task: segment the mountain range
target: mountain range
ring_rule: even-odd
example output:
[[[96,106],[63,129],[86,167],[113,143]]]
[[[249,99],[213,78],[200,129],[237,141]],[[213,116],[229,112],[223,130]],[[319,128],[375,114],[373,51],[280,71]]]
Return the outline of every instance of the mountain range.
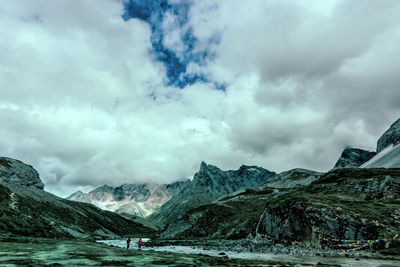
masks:
[[[0,157],[0,233],[48,237],[67,237],[114,238],[119,236],[152,235],[156,233],[162,238],[243,238],[249,235],[267,235],[279,240],[298,240],[318,243],[325,238],[350,239],[374,239],[392,236],[400,229],[400,168],[400,120],[397,120],[378,140],[376,152],[347,147],[342,153],[331,171],[324,173],[299,168],[282,172],[278,174],[257,166],[242,166],[238,169],[225,171],[215,166],[202,162],[192,181],[188,180],[167,185],[133,184],[125,184],[118,187],[102,186],[88,193],[78,192],[69,197],[79,201],[73,201],[60,198],[46,192],[37,172],[32,167],[14,159]],[[91,204],[82,202],[90,202],[117,212],[102,210]],[[136,217],[133,213],[147,218]]]
[[[345,239],[358,240],[391,237],[397,234],[400,227],[400,169],[400,156],[399,152],[400,140],[399,119],[383,135],[378,141],[377,152],[373,152],[355,148],[345,148],[331,172],[321,173],[303,169],[295,169],[272,176],[261,186],[243,191],[237,191],[216,200],[187,210],[173,221],[164,216],[167,220],[160,234],[162,238],[194,239],[198,238],[217,239],[231,239],[244,238],[249,235],[255,236],[259,235],[268,236],[277,240],[290,240],[305,241],[318,244],[325,238]],[[160,210],[167,209],[168,201]],[[174,199],[179,199],[183,195],[177,195]],[[373,167],[390,167],[391,169]]]
[[[81,202],[90,203],[100,208],[118,213],[125,213],[138,216],[144,218],[155,211],[154,210],[158,208],[181,191],[186,186],[190,183],[189,179],[185,181],[181,181],[169,184],[155,185],[157,184],[124,184],[117,187],[113,187],[106,185],[101,186],[87,193],[79,191],[67,197],[67,199]]]

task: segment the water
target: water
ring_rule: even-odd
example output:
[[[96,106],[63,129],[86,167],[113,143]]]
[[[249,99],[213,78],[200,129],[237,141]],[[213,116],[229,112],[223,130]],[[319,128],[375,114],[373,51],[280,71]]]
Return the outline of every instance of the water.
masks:
[[[328,257],[304,255],[277,254],[273,253],[238,252],[226,250],[210,250],[192,246],[166,246],[150,247],[142,246],[142,250],[165,252],[170,252],[186,254],[203,254],[218,257],[222,257],[226,255],[230,258],[246,259],[265,260],[279,262],[288,262],[301,265],[305,264],[309,265],[312,264],[316,265],[319,261],[325,264],[338,264],[342,266],[351,267],[369,266],[373,267],[377,266],[394,267],[400,267],[400,261],[394,260],[371,259],[359,258],[335,257]],[[122,240],[100,240],[98,242],[117,247],[126,248],[126,239]],[[137,243],[139,239],[131,239],[131,245],[130,249],[138,249]],[[150,240],[147,238],[142,238],[143,243],[144,243]],[[223,251],[224,255],[218,255]]]

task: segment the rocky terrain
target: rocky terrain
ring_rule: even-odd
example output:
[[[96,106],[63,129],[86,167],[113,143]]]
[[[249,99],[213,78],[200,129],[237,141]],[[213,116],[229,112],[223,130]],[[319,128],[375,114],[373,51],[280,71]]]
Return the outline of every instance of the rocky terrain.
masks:
[[[334,166],[334,169],[343,168],[355,168],[359,167],[366,162],[376,155],[376,153],[374,152],[363,150],[364,149],[355,148],[347,147],[349,148],[345,148],[338,160]]]
[[[211,238],[232,239],[243,238],[249,235],[261,234],[270,236],[277,240],[288,240],[305,241],[317,244],[324,238],[347,239],[374,239],[393,236],[400,230],[400,170],[394,169],[339,169],[324,175],[306,187],[279,189],[268,187],[261,187],[226,196],[210,204],[201,206],[188,212],[176,222],[165,227],[160,236],[167,238]]]
[[[43,186],[38,174],[32,167],[14,159],[0,157],[0,235],[10,234],[24,236],[47,237],[114,238],[119,236],[136,235],[151,235],[155,232],[152,228],[145,226],[139,222],[108,211],[104,211],[90,204],[76,202],[63,199],[44,191]]]
[[[124,184],[117,187],[113,187],[106,185],[101,186],[87,193],[79,191],[70,195],[67,199],[81,202],[90,203],[102,209],[116,212],[117,213],[125,213],[138,216],[144,218],[151,214],[155,210],[181,191],[184,187],[190,183],[190,179],[185,181],[181,181],[170,184],[164,184],[160,185],[152,184]]]
[[[210,203],[219,198],[236,191],[257,187],[263,184],[270,178],[275,176],[276,174],[260,167],[252,166],[242,166],[237,170],[223,171],[212,165],[202,162],[199,171],[195,174],[192,182],[188,185],[178,194],[166,203],[157,211],[148,217],[149,221],[161,227],[169,223],[175,222],[179,218],[188,211],[199,206]]]

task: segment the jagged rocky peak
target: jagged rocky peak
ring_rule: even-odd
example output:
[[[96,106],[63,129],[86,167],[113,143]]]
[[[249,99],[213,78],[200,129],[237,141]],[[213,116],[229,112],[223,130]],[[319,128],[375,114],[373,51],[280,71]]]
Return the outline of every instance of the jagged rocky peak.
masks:
[[[397,120],[397,121],[393,123],[387,131],[378,139],[377,146],[377,153],[378,153],[387,147],[391,145],[395,146],[396,145],[400,143],[400,119]]]
[[[40,179],[38,172],[31,166],[24,163],[18,160],[13,159],[4,157],[0,157],[0,182],[7,184],[13,184],[27,186],[31,186],[43,189],[44,185]]]
[[[205,163],[206,162],[202,161],[200,167],[199,172],[197,173],[202,174],[206,172],[215,172],[222,171],[219,168],[213,165]]]
[[[254,186],[260,185],[264,182],[269,178],[276,174],[267,170],[261,167],[255,166],[250,166],[242,165],[238,170],[234,170],[224,171],[214,165],[208,164],[202,161],[200,166],[200,170],[195,174],[193,180],[194,184],[203,185],[207,181],[213,181],[216,183],[213,185],[223,185],[225,181],[237,182],[241,184],[254,184]]]
[[[193,181],[183,188],[182,191],[167,202],[158,210],[148,217],[151,222],[162,227],[169,223],[172,223],[187,211],[212,202],[226,195],[240,190],[244,190],[261,186],[265,182],[276,174],[260,167],[254,166],[243,166],[236,170],[230,170],[224,171],[213,165],[207,164],[203,161],[200,165],[200,170],[194,176]]]
[[[334,169],[347,168],[355,168],[359,167],[366,162],[376,155],[376,153],[374,152],[361,149],[358,148],[346,147],[343,151],[341,155],[334,166]]]

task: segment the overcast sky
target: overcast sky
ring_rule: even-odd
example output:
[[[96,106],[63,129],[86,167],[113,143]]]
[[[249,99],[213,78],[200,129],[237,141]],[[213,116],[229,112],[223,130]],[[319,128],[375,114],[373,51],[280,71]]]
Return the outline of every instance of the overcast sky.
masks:
[[[102,184],[116,185],[141,182],[170,182],[193,176],[203,160],[224,169],[236,169],[242,164],[259,166],[278,172],[298,167],[326,171],[332,168],[344,147],[351,146],[375,150],[377,138],[400,116],[400,1],[327,0],[281,1],[253,0],[190,1],[170,0],[166,1],[66,0],[3,0],[0,4],[0,155],[18,159],[32,165],[38,170],[47,190],[63,197],[78,190],[88,191]]]

